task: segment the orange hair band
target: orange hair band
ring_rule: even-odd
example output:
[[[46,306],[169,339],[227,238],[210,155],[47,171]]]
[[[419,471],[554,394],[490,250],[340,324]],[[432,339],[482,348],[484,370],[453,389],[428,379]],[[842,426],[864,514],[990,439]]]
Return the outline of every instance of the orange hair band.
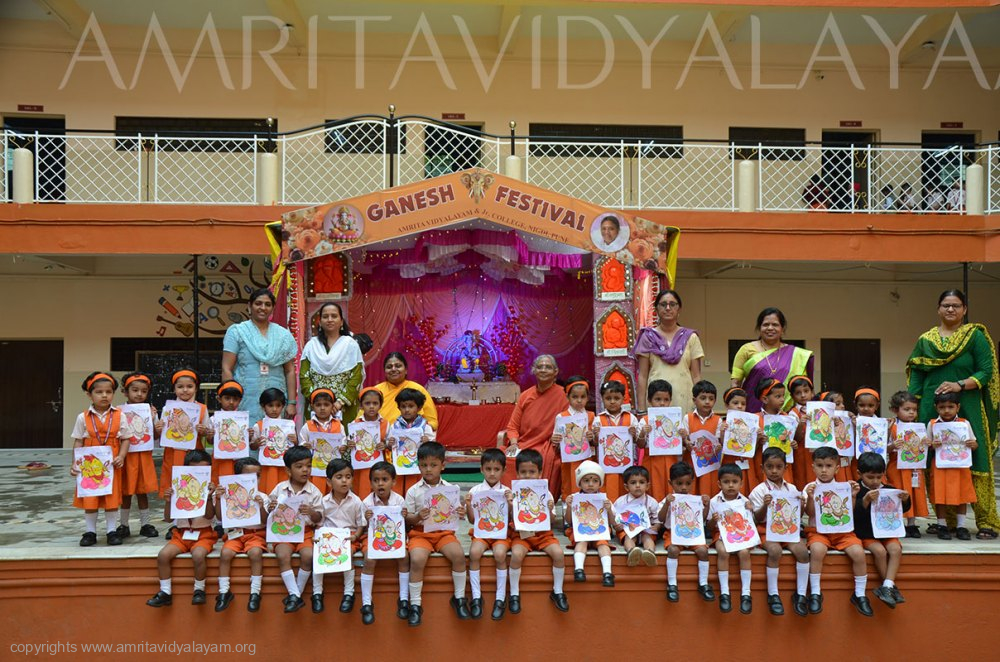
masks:
[[[828,391],[824,391],[818,395],[818,400],[823,401],[825,401],[826,397],[828,396],[830,392]]]
[[[566,385],[565,390],[567,394],[577,385],[583,385],[589,393],[589,384],[585,381],[581,380],[577,380]]]
[[[331,389],[325,388],[319,388],[312,391],[310,395],[310,403],[314,402],[316,398],[320,395],[325,395],[329,396],[331,400],[336,401],[336,397]]]
[[[870,388],[860,388],[855,393],[855,400],[857,400],[860,396],[865,395],[869,395],[873,396],[876,400],[880,402],[881,400],[879,393],[875,390]]]
[[[144,382],[148,385],[151,385],[150,379],[144,375],[133,375],[124,380],[123,387],[127,388],[130,384],[136,381],[140,381]]]
[[[221,394],[223,391],[231,388],[238,391],[242,397],[244,391],[243,387],[236,381],[231,380],[223,383],[218,387],[217,392]]]
[[[738,391],[745,393],[744,389],[737,387],[733,387],[724,392],[723,398],[724,402],[728,401],[729,397],[733,394]],[[765,393],[766,395],[766,390]]]
[[[804,380],[811,388],[815,388],[813,382],[808,376],[804,375],[798,375],[790,379],[788,383],[791,384],[799,380]]]
[[[375,387],[366,387],[360,391],[359,396],[359,403],[367,393],[375,393],[379,395],[380,402],[384,400],[382,393]]]
[[[90,391],[94,383],[101,380],[106,380],[112,382],[113,384],[117,382],[111,375],[104,373],[98,373],[88,380],[86,385],[88,393]]]
[[[188,377],[192,379],[197,383],[200,383],[200,380],[195,372],[187,369],[183,369],[176,372],[172,375],[171,381],[172,385],[176,383],[180,378],[184,377]]]
[[[776,387],[780,386],[784,389],[784,385],[780,380],[775,380],[774,382],[762,390],[760,398],[762,398],[768,395],[768,393]]]

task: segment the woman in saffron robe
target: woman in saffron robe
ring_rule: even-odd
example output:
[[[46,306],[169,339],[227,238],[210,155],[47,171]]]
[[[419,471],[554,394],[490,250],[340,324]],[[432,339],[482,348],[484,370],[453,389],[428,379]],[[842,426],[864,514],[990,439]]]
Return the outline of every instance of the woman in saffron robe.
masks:
[[[747,413],[757,413],[763,407],[755,395],[757,383],[766,378],[775,378],[786,384],[786,399],[782,410],[787,411],[792,407],[791,391],[787,387],[791,379],[800,375],[806,375],[812,381],[814,359],[813,352],[783,342],[783,337],[787,324],[784,314],[777,308],[769,307],[761,311],[757,319],[758,339],[743,345],[735,355],[731,376],[733,387],[740,387],[747,392]]]

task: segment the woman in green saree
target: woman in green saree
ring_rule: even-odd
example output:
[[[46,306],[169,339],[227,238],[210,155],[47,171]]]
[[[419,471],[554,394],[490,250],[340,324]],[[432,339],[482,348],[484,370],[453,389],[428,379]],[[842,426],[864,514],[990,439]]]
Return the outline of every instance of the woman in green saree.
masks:
[[[920,336],[907,363],[908,390],[920,399],[920,420],[925,423],[937,417],[933,400],[936,393],[959,392],[961,400],[959,416],[968,420],[980,445],[973,453],[972,476],[978,502],[973,504],[979,540],[996,540],[1000,522],[997,511],[994,483],[993,456],[997,449],[998,406],[1000,402],[1000,381],[995,346],[984,325],[962,323],[967,311],[967,298],[961,290],[947,290],[939,296],[938,311],[941,323]]]
[[[317,312],[318,326],[315,334],[304,347],[301,357],[299,377],[301,389],[307,403],[312,392],[315,388],[330,388],[336,396],[334,405],[335,413],[339,412],[343,423],[349,426],[357,418],[359,392],[365,377],[363,358],[359,345],[352,335],[339,304],[329,302],[323,304]]]

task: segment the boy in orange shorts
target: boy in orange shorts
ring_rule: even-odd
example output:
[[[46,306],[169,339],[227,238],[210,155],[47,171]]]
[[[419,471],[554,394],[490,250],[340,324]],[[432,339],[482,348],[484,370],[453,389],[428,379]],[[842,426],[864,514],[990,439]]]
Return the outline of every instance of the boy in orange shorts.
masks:
[[[301,596],[311,574],[314,527],[322,521],[322,492],[311,482],[312,452],[306,447],[295,445],[286,450],[283,459],[286,466],[288,479],[277,484],[269,495],[267,506],[268,513],[274,510],[280,501],[293,497],[305,497],[299,508],[300,519],[305,525],[304,539],[302,543],[280,542],[273,545],[273,550],[277,558],[282,580],[289,594],[284,601],[284,612],[289,614],[305,606]],[[295,553],[299,554],[300,561],[297,575],[292,571],[291,558]]]
[[[861,614],[870,617],[874,615],[871,606],[865,594],[867,579],[867,566],[861,540],[852,532],[833,534],[821,534],[816,531],[816,507],[813,496],[818,483],[833,483],[841,463],[836,448],[822,447],[814,450],[812,467],[817,480],[806,484],[803,494],[805,511],[809,518],[810,526],[806,531],[810,555],[810,593],[808,597],[808,613],[815,614],[821,613],[823,600],[820,582],[824,558],[830,547],[844,552],[851,562],[855,588],[850,601]],[[857,496],[860,486],[854,481],[848,481],[852,489],[852,502]]]
[[[721,530],[719,522],[728,510],[736,508],[745,513],[748,518],[752,518],[752,505],[748,498],[742,494],[744,469],[734,463],[723,463],[718,470],[719,493],[710,499],[707,522],[713,533],[712,540],[716,550],[718,573],[720,588],[719,604],[721,613],[729,613],[732,608],[729,580],[730,554],[721,538]],[[752,575],[750,553],[750,549],[741,549],[736,553],[739,563],[741,583],[740,613],[749,615],[752,611],[751,582]]]
[[[205,590],[207,567],[206,557],[217,542],[217,534],[210,524],[215,514],[214,501],[210,499],[206,505],[205,513],[201,517],[174,520],[174,527],[171,538],[158,554],[157,561],[160,584],[160,589],[146,604],[152,607],[170,606],[172,602],[171,565],[174,558],[183,553],[191,553],[194,570],[194,590],[191,604],[200,605],[206,602]],[[184,457],[184,466],[211,466],[211,458],[205,450],[195,449],[187,452]],[[164,489],[165,504],[164,513],[164,520],[171,520],[170,504],[172,492],[172,486]],[[209,484],[210,495],[214,490],[214,486]]]
[[[353,470],[349,461],[335,457],[328,464],[326,468],[328,491],[322,502],[323,520],[321,526],[330,527],[346,528],[350,530],[351,554],[361,548],[357,541],[365,529],[364,507],[360,498],[351,491],[353,483]],[[355,598],[355,571],[352,567],[343,573],[343,587],[344,593],[339,609],[340,613],[350,613],[353,609]],[[323,586],[324,574],[313,575],[313,586],[312,609],[315,614],[323,611]]]
[[[362,501],[365,508],[364,517],[370,523],[375,515],[373,508],[378,507],[401,507],[401,515],[405,518],[407,514],[404,498],[393,490],[396,479],[395,467],[390,462],[382,461],[373,465],[369,470],[371,491]],[[375,623],[375,617],[372,597],[375,571],[378,561],[368,557],[368,535],[362,538],[362,552],[365,558],[360,581],[362,600],[361,615],[363,624],[368,625]],[[402,620],[409,620],[409,559],[405,554],[397,560],[399,591],[397,604],[397,617]]]
[[[899,538],[875,539],[871,516],[871,507],[874,500],[878,498],[880,489],[897,489],[892,486],[883,483],[886,471],[886,462],[880,454],[872,452],[865,452],[856,460],[861,484],[854,507],[855,533],[861,538],[863,548],[871,553],[876,567],[883,584],[873,592],[876,597],[891,608],[906,601],[894,583],[901,563],[902,548]],[[900,494],[900,501],[904,514],[909,508],[911,499],[908,493],[904,491]]]
[[[258,491],[252,499],[257,502],[261,515],[259,525],[227,530],[219,563],[219,590],[214,611],[220,612],[226,609],[235,597],[230,589],[230,571],[232,562],[237,554],[245,554],[249,557],[251,572],[251,591],[247,609],[251,612],[258,612],[260,605],[263,574],[263,556],[267,546],[265,534],[264,500]],[[250,457],[236,460],[234,466],[234,474],[251,474],[259,476],[261,466],[258,460]],[[221,501],[223,497],[223,487],[216,487],[215,495],[217,512],[221,511]]]
[[[682,460],[671,466],[669,472],[671,492],[659,504],[658,520],[664,524],[663,540],[667,555],[667,582],[666,599],[671,602],[678,602],[680,597],[677,585],[677,574],[681,545],[673,544],[671,533],[672,519],[670,513],[675,494],[687,495],[693,492],[696,480],[692,466]],[[697,559],[698,583],[698,592],[704,601],[715,601],[715,594],[708,582],[709,568],[708,545],[696,545],[693,549]],[[703,505],[701,515],[703,521],[711,497],[707,495],[701,495]]]
[[[429,556],[434,552],[439,552],[451,563],[454,594],[449,602],[459,619],[465,620],[471,618],[465,596],[466,574],[466,559],[464,551],[456,536],[450,531],[427,533],[423,532],[423,523],[430,515],[425,495],[429,488],[451,484],[441,478],[445,463],[445,448],[437,442],[426,442],[419,447],[417,458],[422,478],[405,493],[406,522],[410,529],[408,544],[411,580],[409,586],[410,602],[408,620],[410,626],[421,625],[423,574]],[[465,506],[460,501],[456,511],[460,518],[465,516]]]
[[[472,594],[469,610],[473,619],[481,618],[483,611],[483,602],[481,590],[480,565],[482,557],[487,549],[492,549],[496,573],[496,595],[491,617],[495,620],[502,619],[505,609],[507,574],[507,555],[511,545],[507,528],[503,532],[503,537],[487,539],[474,537],[469,551],[469,577]],[[481,470],[485,481],[472,487],[466,498],[466,513],[469,522],[474,524],[478,515],[473,507],[472,500],[474,493],[495,490],[504,492],[503,508],[508,510],[512,492],[500,482],[506,466],[506,454],[496,447],[484,451],[481,457]]]
[[[521,537],[521,533],[515,529],[511,545],[510,582],[511,586],[510,609],[511,614],[518,614],[521,610],[519,583],[523,561],[528,551],[542,551],[552,559],[553,589],[550,595],[550,600],[558,610],[566,613],[569,609],[568,601],[563,590],[565,571],[565,555],[558,542],[550,530],[537,532],[527,537]],[[519,452],[516,457],[516,469],[518,479],[527,480],[542,479],[543,455],[534,449],[526,449]],[[549,521],[553,522],[554,497],[547,491],[545,504],[549,511]],[[498,621],[503,615],[502,603],[498,603],[500,610],[497,616],[497,606],[494,607],[493,618]],[[511,492],[508,497],[513,506],[514,496]]]
[[[571,529],[570,541],[574,548],[574,582],[586,582],[584,567],[587,550],[592,545],[597,549],[602,569],[602,587],[615,587],[615,577],[611,571],[612,565],[610,541],[600,540],[592,542],[574,542]],[[596,462],[586,460],[578,466],[575,476],[575,480],[580,494],[599,494],[604,484],[605,477],[603,468]],[[614,530],[615,526],[613,504],[605,497],[604,504],[610,529]],[[572,500],[575,495],[571,495],[566,501],[566,517],[571,517]]]

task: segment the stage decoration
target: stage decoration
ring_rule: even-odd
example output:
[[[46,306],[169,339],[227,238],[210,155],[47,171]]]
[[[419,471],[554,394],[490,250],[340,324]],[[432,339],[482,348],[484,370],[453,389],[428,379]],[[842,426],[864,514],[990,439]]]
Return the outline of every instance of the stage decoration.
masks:
[[[594,298],[599,301],[625,301],[629,299],[633,290],[633,283],[632,268],[612,257],[601,256],[595,258],[593,271],[594,275]]]
[[[427,375],[434,374],[438,362],[436,344],[442,337],[446,335],[450,327],[446,325],[442,328],[438,328],[434,317],[419,318],[415,315],[411,315],[408,319],[409,324],[416,330],[408,329],[404,334],[407,343],[417,355]]]
[[[635,342],[635,327],[630,315],[622,306],[615,304],[608,308],[595,322],[595,352],[598,356],[609,357],[625,357]]]
[[[616,381],[624,385],[626,391],[624,401],[624,405],[630,405],[634,400],[635,385],[632,371],[628,369],[619,362],[615,360],[608,369],[601,377],[600,384],[610,381]]]
[[[491,334],[503,357],[502,361],[498,365],[494,378],[507,379],[517,382],[520,380],[525,364],[525,352],[527,348],[522,330],[520,317],[513,306],[507,306],[508,318],[493,329]]]
[[[350,298],[353,284],[351,260],[347,254],[336,253],[323,256],[309,262],[307,271],[308,277],[307,292],[309,299],[337,300]]]

